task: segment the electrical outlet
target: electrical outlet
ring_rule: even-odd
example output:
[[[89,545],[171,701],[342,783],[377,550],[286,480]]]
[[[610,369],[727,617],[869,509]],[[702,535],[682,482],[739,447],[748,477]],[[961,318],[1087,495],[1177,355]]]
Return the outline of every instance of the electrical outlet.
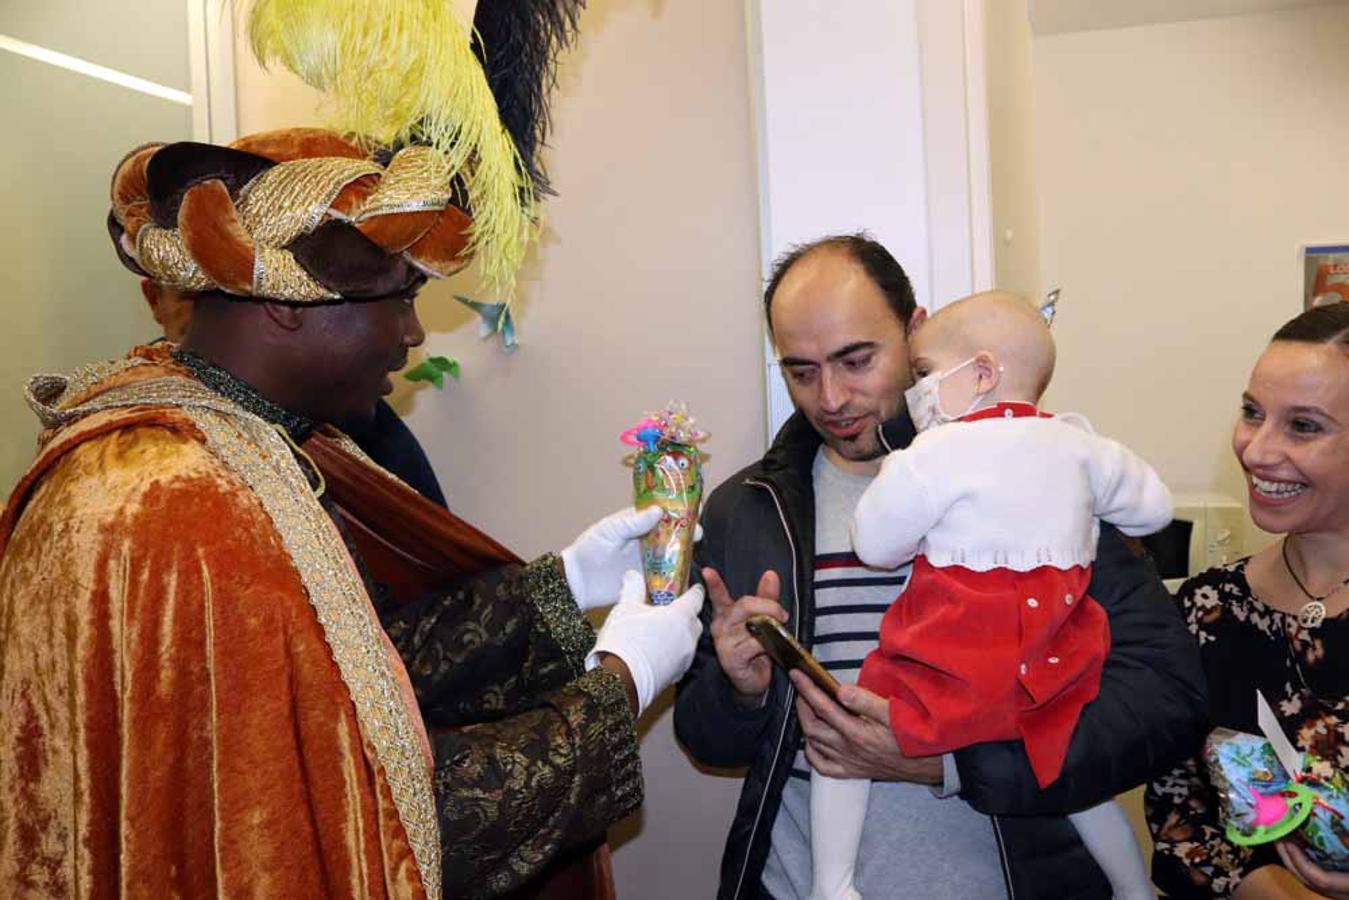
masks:
[[[1193,524],[1189,557],[1189,571],[1191,576],[1208,568],[1227,564],[1247,554],[1247,529],[1248,515],[1243,503],[1229,496],[1210,493],[1175,494],[1175,518],[1189,521]]]
[[[1248,514],[1245,508],[1239,501],[1229,498],[1214,499],[1206,505],[1206,567],[1225,565],[1242,557],[1248,553],[1246,535]]]

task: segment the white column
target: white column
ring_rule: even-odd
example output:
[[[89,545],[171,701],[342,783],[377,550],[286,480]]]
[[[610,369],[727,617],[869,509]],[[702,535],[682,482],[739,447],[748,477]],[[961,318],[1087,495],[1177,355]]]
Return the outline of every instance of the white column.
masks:
[[[992,282],[987,219],[987,149],[970,154],[971,140],[986,143],[982,77],[982,4],[976,1],[934,0],[747,0],[750,72],[760,195],[761,256],[765,277],[774,259],[792,245],[830,233],[865,229],[890,249],[909,275],[920,303],[930,308]],[[766,344],[770,437],[792,410],[770,348]]]

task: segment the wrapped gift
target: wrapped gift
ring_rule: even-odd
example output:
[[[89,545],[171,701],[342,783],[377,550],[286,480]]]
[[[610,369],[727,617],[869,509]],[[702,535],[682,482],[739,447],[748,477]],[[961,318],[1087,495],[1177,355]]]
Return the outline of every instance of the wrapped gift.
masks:
[[[696,445],[707,438],[707,434],[699,430],[682,403],[671,403],[664,411],[648,414],[641,422],[621,435],[622,442],[638,448],[631,458],[633,469],[634,501],[638,509],[657,504],[664,513],[655,528],[641,539],[643,565],[649,599],[654,604],[669,604],[686,589],[692,561],[692,545],[703,488],[701,472],[702,454]]]
[[[1300,843],[1311,861],[1328,870],[1349,871],[1349,782],[1344,773],[1310,754],[1301,755],[1302,767],[1293,778],[1288,772],[1269,740],[1260,736],[1220,728],[1209,734],[1204,753],[1212,782],[1218,794],[1228,839],[1238,845],[1251,846],[1287,838]]]

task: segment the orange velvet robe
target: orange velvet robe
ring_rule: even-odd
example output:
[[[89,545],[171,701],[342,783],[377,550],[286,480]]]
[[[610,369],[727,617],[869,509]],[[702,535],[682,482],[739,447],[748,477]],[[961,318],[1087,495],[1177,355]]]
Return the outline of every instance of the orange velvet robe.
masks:
[[[464,751],[479,748],[527,764],[518,747],[500,746],[502,722],[449,733],[458,757],[433,760],[406,669],[381,627],[352,559],[286,440],[275,429],[201,386],[160,351],[140,350],[122,365],[104,366],[62,382],[35,380],[29,399],[47,426],[38,459],[11,496],[0,522],[0,881],[7,896],[111,896],[436,897],[456,838],[440,827],[455,803]],[[586,754],[610,756],[625,740],[590,722],[593,747],[552,746],[582,769],[561,799],[604,807],[576,817],[546,811],[547,844],[520,841],[534,871],[571,838],[568,825],[603,826],[641,800],[635,767],[614,785],[585,763]],[[586,732],[577,721],[597,718],[583,699],[596,693],[562,688],[562,701],[497,712],[523,715],[535,734]],[[514,867],[445,885],[447,896],[501,890],[530,874],[513,858]],[[398,649],[427,656],[435,649],[423,635]],[[478,808],[459,815],[491,822],[495,813]],[[472,679],[459,674],[455,689],[471,693]]]

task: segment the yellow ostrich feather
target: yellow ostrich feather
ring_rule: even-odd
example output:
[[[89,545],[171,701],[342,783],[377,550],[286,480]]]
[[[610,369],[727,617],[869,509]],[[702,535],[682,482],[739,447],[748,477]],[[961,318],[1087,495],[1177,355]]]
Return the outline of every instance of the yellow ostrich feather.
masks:
[[[333,127],[387,145],[411,141],[432,145],[445,155],[448,178],[460,175],[466,187],[473,220],[467,253],[477,254],[486,281],[508,295],[534,228],[534,191],[512,139],[500,121],[492,91],[470,44],[471,23],[464,23],[449,0],[253,0],[248,15],[248,30],[254,54],[264,66],[277,62],[328,95],[333,103]]]

